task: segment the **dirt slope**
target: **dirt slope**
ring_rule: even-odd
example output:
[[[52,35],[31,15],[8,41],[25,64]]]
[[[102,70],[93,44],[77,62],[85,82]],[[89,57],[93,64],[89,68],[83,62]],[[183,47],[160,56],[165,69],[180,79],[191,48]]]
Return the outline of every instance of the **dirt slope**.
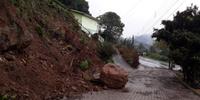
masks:
[[[95,48],[93,48],[91,44],[91,40],[86,37],[83,33],[81,33],[77,24],[70,14],[57,5],[53,0],[0,0],[0,94],[5,95],[16,96],[16,99],[22,100],[27,99],[33,100],[50,99],[54,99],[60,97],[64,95],[71,95],[88,91],[94,90],[98,90],[99,87],[92,85],[88,80],[92,74],[96,72],[104,64],[97,56]],[[85,71],[80,70],[79,65],[83,60],[89,60],[91,64],[89,69]]]

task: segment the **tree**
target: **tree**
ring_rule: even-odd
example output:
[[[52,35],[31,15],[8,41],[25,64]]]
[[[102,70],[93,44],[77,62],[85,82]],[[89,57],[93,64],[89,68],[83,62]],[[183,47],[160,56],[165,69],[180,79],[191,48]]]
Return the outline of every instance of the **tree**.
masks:
[[[71,9],[77,10],[85,13],[90,14],[89,11],[89,6],[87,1],[83,0],[59,0],[60,2],[64,4]]]
[[[106,12],[106,13],[96,18],[100,19],[99,20],[102,27],[103,28],[105,29],[103,33],[102,31],[102,37],[104,37],[104,39],[110,41],[114,42],[115,40],[115,39],[119,38],[122,34],[124,26],[125,26],[121,21],[121,20],[120,16],[113,12]]]
[[[135,38],[134,40],[134,36],[130,37],[132,38],[126,38],[120,37],[118,40],[118,44],[123,45],[129,48],[134,48],[134,44],[135,46],[134,42]]]
[[[153,35],[157,40],[157,41],[161,41],[162,40],[166,42],[169,47],[169,57],[178,64],[182,66],[184,77],[184,78],[187,82],[193,86],[196,86],[200,84],[200,37],[200,12],[199,12],[197,7],[195,6],[190,6],[192,7],[188,7],[185,11],[181,12],[177,12],[177,14],[172,21],[166,20],[162,21],[162,23],[164,26],[164,28],[160,29],[156,29]]]

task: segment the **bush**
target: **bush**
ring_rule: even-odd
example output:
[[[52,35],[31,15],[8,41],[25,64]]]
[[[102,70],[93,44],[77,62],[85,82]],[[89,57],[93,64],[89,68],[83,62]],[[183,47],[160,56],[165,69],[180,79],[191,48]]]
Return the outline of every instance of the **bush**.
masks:
[[[107,62],[107,60],[111,60],[110,59],[116,52],[111,43],[107,42],[105,42],[101,44],[98,46],[98,51],[99,57],[103,60]]]
[[[118,46],[118,49],[120,53],[126,62],[132,66],[133,68],[137,68],[137,67],[139,64],[139,56],[136,50],[132,48],[129,48],[125,46]]]
[[[85,61],[81,61],[80,66],[81,71],[82,70],[86,70],[89,69],[90,63],[88,60],[83,60]]]
[[[129,48],[134,48],[134,36],[130,37],[132,38],[120,38],[118,41],[119,45],[123,45]]]
[[[16,98],[16,96],[3,95],[0,95],[0,100],[15,100]]]
[[[35,29],[35,30],[41,38],[42,37],[46,34],[45,33],[44,30],[41,26],[37,26]]]
[[[87,44],[89,40],[89,39],[86,34],[81,34],[80,39],[79,39],[82,44]]]
[[[11,0],[11,3],[15,5],[17,4],[17,0]]]

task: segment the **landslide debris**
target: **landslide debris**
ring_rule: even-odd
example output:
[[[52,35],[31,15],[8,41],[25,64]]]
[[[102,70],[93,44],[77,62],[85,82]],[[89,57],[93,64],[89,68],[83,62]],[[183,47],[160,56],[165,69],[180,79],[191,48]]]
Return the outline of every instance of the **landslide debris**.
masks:
[[[79,27],[77,23],[69,12],[53,0],[0,0],[0,95],[5,95],[14,96],[18,100],[25,100],[29,99],[34,100],[41,100],[46,99],[48,100],[57,99],[64,96],[69,96],[89,91],[95,91],[101,89],[88,81],[92,78],[92,74],[98,72],[103,65],[103,63],[98,57],[93,43],[85,34],[81,32]],[[90,62],[88,69],[83,71],[80,67],[80,63],[86,60]],[[86,39],[83,44],[82,37],[85,37]]]

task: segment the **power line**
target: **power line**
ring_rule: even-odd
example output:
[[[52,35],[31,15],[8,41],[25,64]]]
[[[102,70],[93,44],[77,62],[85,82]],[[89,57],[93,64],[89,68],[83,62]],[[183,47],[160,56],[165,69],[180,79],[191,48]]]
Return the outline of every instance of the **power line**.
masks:
[[[163,8],[164,4],[165,6],[166,4],[164,1],[158,8],[159,10]],[[144,25],[148,24],[147,26],[151,25],[149,24],[147,23],[150,23],[152,21],[151,17],[148,21],[147,20],[145,24],[142,25]],[[140,32],[145,29],[143,26]],[[156,10],[155,12],[155,13],[157,17]],[[155,16],[154,18],[156,18]],[[159,12],[159,11],[158,10],[158,12]]]
[[[132,12],[130,11],[134,11],[137,7],[143,0],[138,0],[131,9],[126,12],[125,15],[128,15]]]
[[[164,14],[160,17],[159,18],[159,19],[154,22],[151,26],[152,27],[150,27],[146,30],[142,32],[147,32],[149,30],[154,26],[167,14],[178,2],[179,1],[181,0],[176,0],[173,4],[169,9],[164,12],[166,13],[162,13]]]
[[[169,19],[169,17],[175,13],[176,11],[177,13],[177,11],[185,2],[184,0],[173,12],[165,19]],[[153,26],[152,25],[152,27],[153,27]]]
[[[171,14],[167,17],[168,20],[170,16],[171,17],[176,11],[177,13],[177,11],[185,2],[186,1],[182,2]]]
[[[158,17],[160,18],[156,20],[152,25],[153,26],[151,26],[146,30],[143,32],[148,32],[148,30],[149,30],[154,26],[167,14],[178,2],[179,1],[181,0],[176,0],[173,4],[169,9],[164,12],[166,13],[162,13],[164,14],[160,17]]]

